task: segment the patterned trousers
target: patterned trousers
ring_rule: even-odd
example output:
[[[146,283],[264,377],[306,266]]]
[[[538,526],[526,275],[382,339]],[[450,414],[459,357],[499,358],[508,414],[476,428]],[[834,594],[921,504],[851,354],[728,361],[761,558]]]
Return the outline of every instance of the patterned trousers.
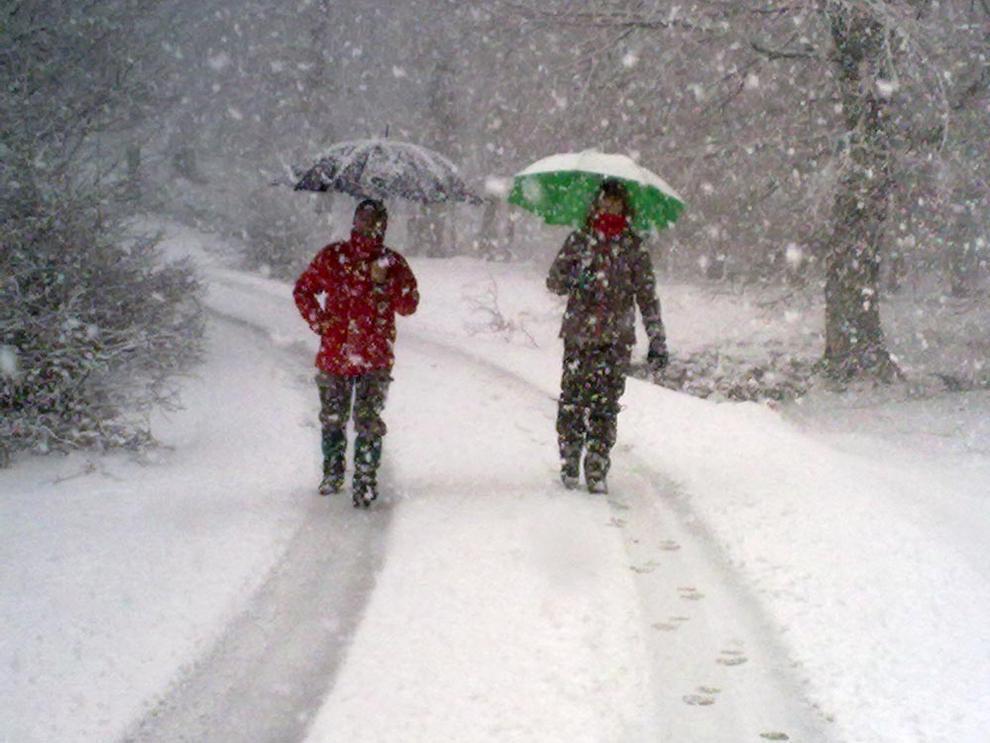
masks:
[[[609,454],[616,441],[619,400],[624,391],[631,350],[620,344],[596,345],[569,343],[565,341],[562,378],[557,421],[558,441],[562,465],[574,475],[583,452],[585,453],[585,475],[592,479],[604,478],[610,466]]]
[[[374,483],[382,452],[382,440],[387,428],[382,416],[391,379],[389,370],[378,370],[350,378],[321,372],[316,377],[321,403],[320,418],[322,433],[323,473],[339,480],[343,479],[346,463],[346,428],[353,407],[353,422],[356,435],[354,450],[354,479],[358,482]]]

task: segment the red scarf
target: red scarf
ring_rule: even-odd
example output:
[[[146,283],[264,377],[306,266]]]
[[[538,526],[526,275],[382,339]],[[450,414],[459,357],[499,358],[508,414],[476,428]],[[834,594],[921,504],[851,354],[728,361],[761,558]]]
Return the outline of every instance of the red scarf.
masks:
[[[592,221],[592,225],[593,229],[607,239],[613,239],[621,235],[626,229],[628,225],[628,218],[624,215],[611,214],[603,212],[595,215]]]

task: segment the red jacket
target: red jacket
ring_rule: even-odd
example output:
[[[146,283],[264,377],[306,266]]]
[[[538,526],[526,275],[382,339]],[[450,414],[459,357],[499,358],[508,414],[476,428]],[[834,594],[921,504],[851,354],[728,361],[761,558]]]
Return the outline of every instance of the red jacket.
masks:
[[[419,298],[416,281],[405,259],[376,240],[352,233],[350,240],[330,244],[323,248],[295,283],[294,299],[301,314],[313,330],[322,336],[321,347],[316,359],[316,366],[323,371],[340,376],[356,376],[370,371],[391,368],[394,360],[393,347],[396,335],[395,314],[410,315],[416,311]],[[385,281],[376,284],[370,276],[374,262],[386,270]],[[316,297],[325,293],[323,307]]]

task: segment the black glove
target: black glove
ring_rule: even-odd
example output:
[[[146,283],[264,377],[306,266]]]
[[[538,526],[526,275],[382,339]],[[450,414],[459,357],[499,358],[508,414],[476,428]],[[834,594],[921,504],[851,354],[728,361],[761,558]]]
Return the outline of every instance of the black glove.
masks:
[[[665,368],[669,362],[669,355],[666,346],[665,338],[651,340],[647,356],[647,364],[651,371],[657,372]]]

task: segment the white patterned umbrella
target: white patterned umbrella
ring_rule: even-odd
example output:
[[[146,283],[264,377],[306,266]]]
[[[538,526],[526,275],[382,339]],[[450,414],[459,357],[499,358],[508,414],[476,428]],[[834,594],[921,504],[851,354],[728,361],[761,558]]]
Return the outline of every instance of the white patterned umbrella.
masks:
[[[295,190],[322,191],[337,191],[361,198],[389,199],[400,198],[424,204],[455,202],[481,203],[480,199],[468,190],[455,165],[437,152],[415,144],[387,139],[370,139],[344,142],[333,145],[324,157],[308,170],[301,173],[299,181],[295,185]]]

